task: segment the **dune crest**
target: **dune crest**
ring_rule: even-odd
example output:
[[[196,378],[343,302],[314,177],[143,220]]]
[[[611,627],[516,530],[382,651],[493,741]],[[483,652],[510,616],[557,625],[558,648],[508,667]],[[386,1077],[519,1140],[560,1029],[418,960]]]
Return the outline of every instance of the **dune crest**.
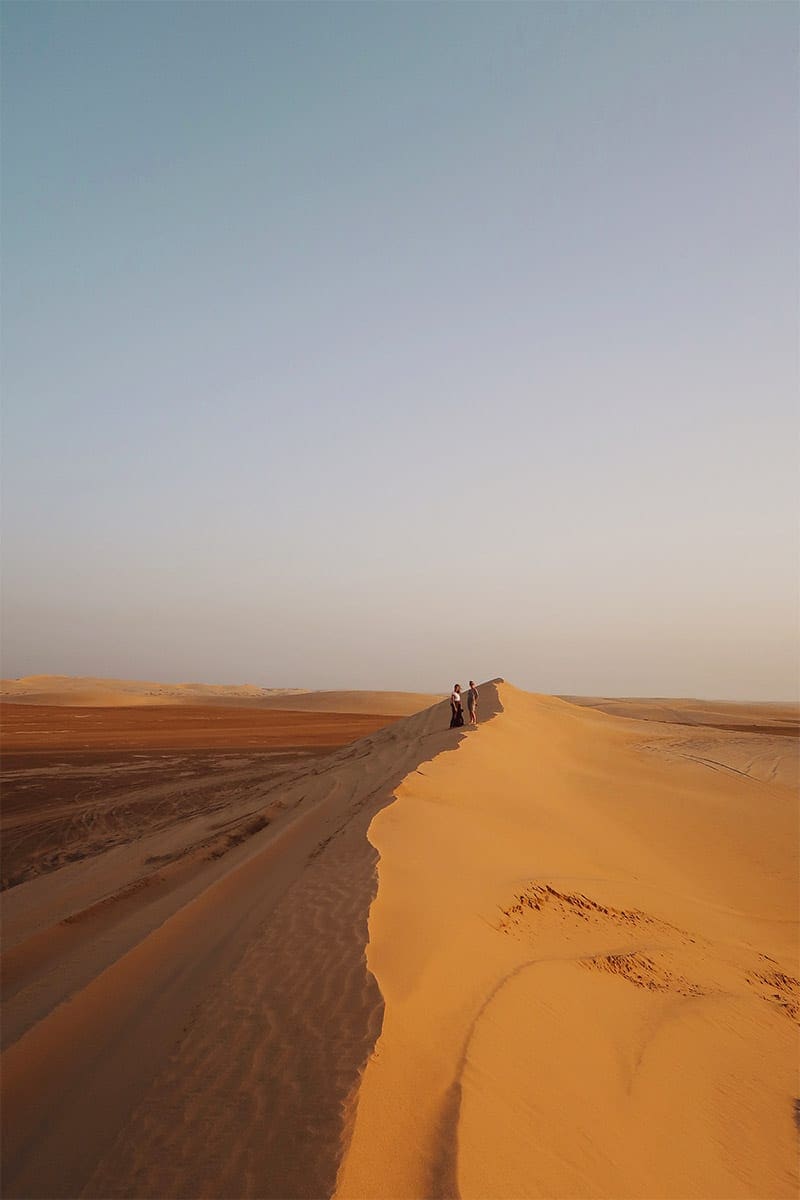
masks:
[[[4,899],[2,1070],[4,1193],[9,1197],[231,1196],[267,1200],[298,1196],[460,1198],[541,1197],[781,1198],[795,1195],[793,1066],[800,995],[797,973],[797,882],[796,737],[634,719],[522,692],[499,680],[481,686],[478,729],[450,730],[447,700],[338,748],[263,776],[230,762],[204,798],[118,843],[114,812],[105,812],[105,848],[11,886]],[[92,724],[96,717],[74,710],[61,724]],[[148,715],[131,709],[123,724]]]
[[[797,812],[793,788],[725,765],[726,732],[717,732],[718,759],[679,756],[674,726],[610,716],[554,698],[530,695],[501,682],[497,690],[502,713],[466,738],[456,755],[440,756],[403,781],[394,804],[374,816],[368,833],[379,854],[377,895],[370,912],[367,960],[385,1000],[384,1026],[361,1082],[352,1140],[339,1172],[336,1197],[670,1197],[794,1197],[797,1187],[793,1116],[799,989],[797,979]]]
[[[365,834],[373,815],[392,800],[396,784],[427,761],[458,746],[461,735],[448,729],[449,711],[445,701],[379,730],[279,779],[252,786],[201,821],[194,812],[182,823],[18,884],[6,896],[4,906],[2,1099],[4,1116],[3,1172],[8,1197],[237,1196],[264,1200],[332,1194],[344,1125],[358,1077],[380,1027],[382,1002],[365,962],[366,920],[375,885],[375,853]]]

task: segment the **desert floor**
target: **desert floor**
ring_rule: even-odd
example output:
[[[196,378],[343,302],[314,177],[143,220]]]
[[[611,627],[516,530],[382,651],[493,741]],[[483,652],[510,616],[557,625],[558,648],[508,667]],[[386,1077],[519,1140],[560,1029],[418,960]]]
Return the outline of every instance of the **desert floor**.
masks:
[[[187,705],[120,707],[73,707],[0,702],[0,727],[3,735],[2,868],[2,887],[6,888],[60,866],[192,818],[208,820],[210,834],[221,818],[227,840],[238,830],[245,838],[255,830],[246,816],[232,822],[226,819],[231,805],[241,805],[252,793],[260,801],[266,789],[309,767],[311,760],[377,730],[391,720],[389,716],[327,712],[283,712],[269,708]]]
[[[425,696],[215,689],[61,681],[41,678],[4,686],[2,1046],[4,1196],[10,1197],[554,1197],[771,1198],[797,1196],[798,718],[797,706],[545,697],[497,681],[482,686],[479,728],[450,731],[448,706]]]

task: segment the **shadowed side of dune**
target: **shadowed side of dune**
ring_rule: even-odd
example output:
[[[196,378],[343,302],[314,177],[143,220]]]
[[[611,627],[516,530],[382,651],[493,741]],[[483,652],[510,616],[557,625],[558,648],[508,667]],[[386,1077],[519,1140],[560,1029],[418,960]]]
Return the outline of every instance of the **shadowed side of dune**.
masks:
[[[199,876],[191,900],[21,1036],[3,1055],[4,1179],[6,1196],[317,1197],[332,1193],[356,1086],[382,1023],[382,999],[365,960],[368,912],[374,896],[376,853],[365,835],[375,815],[390,803],[398,785],[424,763],[477,734],[449,730],[446,703],[401,721],[316,763],[306,776],[296,779],[280,799],[297,813],[276,836],[270,829],[256,834],[235,867],[206,885]],[[497,689],[487,684],[481,695],[483,717],[500,710]]]

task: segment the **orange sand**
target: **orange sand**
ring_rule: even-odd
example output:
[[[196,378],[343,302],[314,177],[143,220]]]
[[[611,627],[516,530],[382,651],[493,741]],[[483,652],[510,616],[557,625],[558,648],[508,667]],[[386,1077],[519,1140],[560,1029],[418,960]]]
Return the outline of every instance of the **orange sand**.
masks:
[[[442,756],[403,782],[394,805],[375,816],[368,835],[380,854],[378,895],[370,913],[368,961],[387,1004],[382,1031],[360,1088],[353,1140],[339,1174],[337,1197],[720,1197],[795,1197],[797,1189],[793,1103],[797,1092],[797,808],[794,788],[752,776],[725,761],[734,734],[716,732],[716,758],[701,760],[679,754],[675,727],[612,717],[499,684],[503,714],[471,734],[456,756]],[[796,754],[796,742],[783,739],[786,756]]]
[[[11,1197],[439,1197],[776,1198],[797,1196],[794,1117],[798,1008],[798,740],[789,733],[794,713],[737,705],[700,722],[688,701],[611,716],[598,707],[523,693],[501,682],[482,686],[479,728],[450,732],[446,701],[394,723],[342,749],[237,788],[224,780],[209,807],[122,841],[97,842],[90,857],[20,883],[3,895],[3,1194]]]

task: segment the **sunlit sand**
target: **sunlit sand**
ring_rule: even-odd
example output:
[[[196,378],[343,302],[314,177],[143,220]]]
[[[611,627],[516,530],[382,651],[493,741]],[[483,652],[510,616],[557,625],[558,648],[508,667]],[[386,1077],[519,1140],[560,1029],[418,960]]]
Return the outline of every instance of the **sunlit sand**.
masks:
[[[478,728],[450,731],[448,701],[394,693],[210,692],[195,684],[177,699],[174,686],[40,679],[3,685],[6,764],[15,787],[4,811],[3,1026],[4,1194],[10,1197],[609,1197],[795,1197],[798,1006],[798,711],[796,706],[562,699],[525,693],[502,681],[481,685]]]

